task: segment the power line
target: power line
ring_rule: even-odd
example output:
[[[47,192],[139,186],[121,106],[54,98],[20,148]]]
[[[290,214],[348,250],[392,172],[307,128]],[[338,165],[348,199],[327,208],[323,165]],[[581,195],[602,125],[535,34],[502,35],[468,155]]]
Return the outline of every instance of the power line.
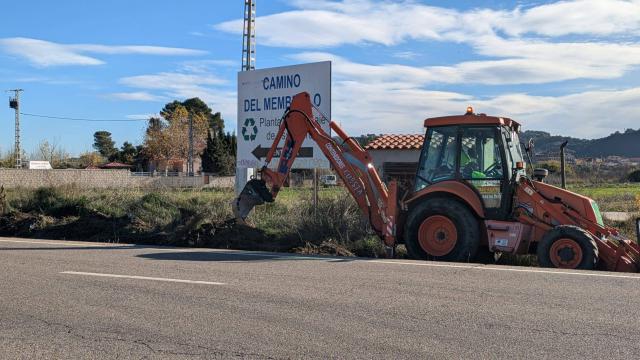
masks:
[[[77,118],[66,117],[54,116],[35,114],[25,113],[20,112],[21,115],[34,117],[54,119],[74,121],[97,122],[131,122],[144,121],[148,121],[148,119],[99,119]]]

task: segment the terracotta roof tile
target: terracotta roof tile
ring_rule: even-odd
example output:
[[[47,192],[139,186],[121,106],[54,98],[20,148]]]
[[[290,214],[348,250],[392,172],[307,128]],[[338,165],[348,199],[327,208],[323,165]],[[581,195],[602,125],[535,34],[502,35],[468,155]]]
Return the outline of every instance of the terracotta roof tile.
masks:
[[[385,134],[378,137],[364,147],[368,150],[399,149],[421,149],[424,141],[424,135],[418,134]]]
[[[99,167],[103,169],[116,168],[130,168],[134,166],[118,162],[110,162]]]

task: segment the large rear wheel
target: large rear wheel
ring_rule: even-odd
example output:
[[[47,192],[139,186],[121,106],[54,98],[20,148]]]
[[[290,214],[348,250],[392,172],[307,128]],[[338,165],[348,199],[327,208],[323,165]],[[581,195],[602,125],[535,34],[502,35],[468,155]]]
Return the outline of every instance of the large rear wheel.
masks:
[[[405,243],[409,257],[416,259],[428,259],[450,261],[471,261],[477,253],[480,241],[478,220],[468,208],[456,200],[448,198],[435,198],[427,200],[413,208],[406,221]]]
[[[562,225],[549,230],[544,236],[538,245],[537,251],[538,261],[541,267],[547,267],[569,269],[594,269],[598,260],[598,250],[597,245],[589,233],[580,227],[567,225]]]

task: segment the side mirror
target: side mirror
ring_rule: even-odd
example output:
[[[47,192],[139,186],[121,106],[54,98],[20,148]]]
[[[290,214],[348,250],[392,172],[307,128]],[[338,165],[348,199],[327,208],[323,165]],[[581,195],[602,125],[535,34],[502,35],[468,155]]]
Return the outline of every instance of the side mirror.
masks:
[[[547,169],[537,168],[538,169],[534,169],[533,176],[536,180],[540,182],[544,182],[544,177],[545,179],[548,175],[548,171]]]

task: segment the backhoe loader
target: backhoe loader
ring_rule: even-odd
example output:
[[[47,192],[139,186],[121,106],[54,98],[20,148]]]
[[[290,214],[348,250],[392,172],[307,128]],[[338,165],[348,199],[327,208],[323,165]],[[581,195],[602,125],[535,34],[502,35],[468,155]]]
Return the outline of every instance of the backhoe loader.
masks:
[[[284,115],[277,134],[257,178],[250,180],[232,204],[237,221],[243,222],[256,205],[274,201],[285,182],[305,138],[310,138],[317,143],[377,234],[391,252],[398,243],[404,243],[411,258],[417,259],[468,262],[488,253],[537,254],[540,266],[568,269],[599,269],[613,271],[640,272],[640,248],[637,242],[624,237],[615,229],[605,225],[596,202],[589,198],[545,183],[546,170],[536,169],[530,177],[525,170],[525,162],[519,138],[520,124],[512,119],[476,114],[471,107],[462,115],[429,118],[424,121],[426,133],[413,188],[399,196],[399,189],[395,180],[385,186],[372,163],[372,157],[334,121],[329,126],[341,141],[336,141],[322,129],[314,114],[309,93],[296,94]],[[278,150],[279,158],[275,168],[271,163]]]

